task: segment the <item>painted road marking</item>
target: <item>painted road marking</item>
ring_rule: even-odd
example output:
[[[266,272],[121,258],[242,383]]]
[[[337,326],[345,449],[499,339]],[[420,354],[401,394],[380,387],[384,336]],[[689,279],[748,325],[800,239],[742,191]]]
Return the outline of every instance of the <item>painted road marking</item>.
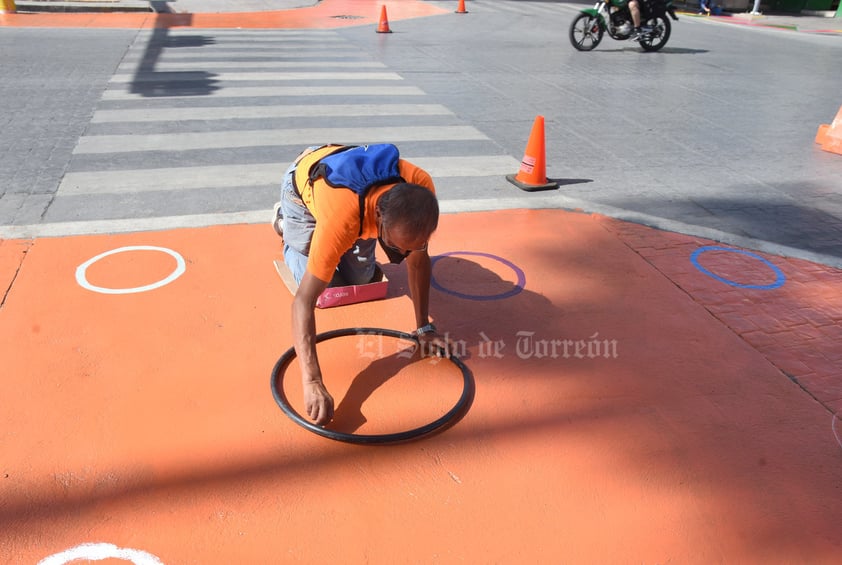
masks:
[[[204,94],[203,97],[220,98],[249,97],[298,97],[339,96],[346,98],[350,96],[380,96],[384,97],[407,96],[421,96],[427,94],[419,88],[412,86],[390,86],[387,90],[381,86],[305,86],[265,86],[243,87],[227,87]],[[116,90],[105,90],[102,96],[102,100],[147,100],[148,96],[138,93]],[[154,98],[166,98],[170,99],[185,98],[195,99],[195,94],[173,94],[165,96],[161,95]]]
[[[269,52],[260,49],[257,56],[265,58],[281,56],[285,59],[309,59],[316,56],[320,56],[335,59],[354,58],[360,55],[351,51],[344,52],[335,50],[308,49],[304,50],[291,48],[287,51]],[[205,51],[185,51],[182,47],[174,54],[165,49],[155,64],[170,61],[195,60],[202,59],[194,62],[205,66],[205,62],[220,57],[223,53],[209,53]],[[138,54],[129,53],[122,61],[121,65],[128,63],[138,63],[143,60]],[[259,37],[254,40],[259,42]]]
[[[215,81],[314,81],[361,80],[384,81],[399,81],[404,79],[395,72],[268,72],[213,72],[209,73]],[[149,70],[129,75],[120,74],[112,76],[110,83],[117,84],[143,82],[160,82],[162,72],[155,70]],[[166,79],[172,81],[184,81],[195,80],[196,71],[166,71]]]
[[[124,109],[120,110],[97,110],[90,123],[131,122],[163,122],[195,120],[270,119],[333,116],[342,117],[377,116],[418,116],[453,115],[450,110],[440,104],[337,104],[315,105],[236,106],[225,107],[224,111],[214,107]]]
[[[524,271],[508,260],[492,254],[482,252],[466,251],[453,251],[440,254],[432,258],[431,265],[431,286],[438,290],[464,299],[481,301],[498,300],[509,298],[518,294],[523,291],[526,281]],[[452,256],[462,256],[462,255],[483,257],[495,260],[507,266],[515,272],[517,280],[513,289],[505,292],[494,295],[474,295],[458,292],[443,286],[437,281],[434,275],[434,268],[436,263],[442,258]]]
[[[164,565],[157,557],[145,551],[128,548],[121,548],[113,544],[105,543],[85,543],[45,558],[39,561],[38,565],[65,565],[73,561],[86,560],[100,561],[111,558],[124,560],[139,565]]]
[[[786,278],[783,272],[771,262],[757,254],[748,251],[718,246],[705,246],[698,249],[693,252],[690,259],[693,265],[701,272],[719,281],[734,287],[750,289],[767,290],[775,289],[784,285]],[[763,285],[753,284],[743,284],[726,278],[716,274],[702,266],[699,262],[698,258],[704,253],[709,251],[718,251],[741,254],[751,257],[758,260],[770,268],[774,273],[776,278],[773,283]]]
[[[80,138],[74,154],[95,154],[143,151],[180,151],[202,149],[225,149],[251,147],[293,145],[299,147],[322,143],[327,139],[341,139],[346,144],[367,143],[374,139],[387,139],[395,143],[411,141],[453,141],[486,140],[486,136],[472,126],[397,126],[393,127],[353,128],[308,128],[267,130],[170,133],[143,135],[91,135]]]
[[[222,30],[192,30],[188,32],[168,29],[165,38],[181,51],[201,50],[205,52],[209,50],[230,49],[245,51],[251,51],[254,47],[253,40],[247,35],[240,32],[233,32]],[[349,44],[347,40],[341,37],[331,30],[316,30],[265,32],[261,30],[259,34],[263,50],[271,52],[276,49],[292,49],[304,47],[308,47],[308,43],[316,47],[324,46],[325,43],[340,43]],[[147,32],[142,34],[146,40],[151,39],[155,36],[155,32]],[[193,45],[190,40],[197,40]],[[294,39],[294,44],[289,42]],[[249,30],[253,32],[258,30]]]
[[[127,246],[114,249],[100,254],[79,265],[76,271],[76,279],[79,285],[88,290],[104,294],[127,294],[144,292],[156,289],[166,285],[180,277],[186,270],[185,260],[180,254],[168,248],[153,246]],[[131,251],[148,251],[159,251],[171,255],[176,261],[176,267],[170,275],[156,282],[143,286],[119,289],[94,286],[87,280],[86,271],[94,263],[104,258],[114,254]]]
[[[234,68],[239,70],[250,69],[266,69],[271,70],[275,69],[306,68],[387,68],[384,63],[376,61],[313,61],[309,60],[301,61],[234,61],[219,59],[202,59],[202,66],[210,68]],[[139,60],[123,60],[119,66],[115,78],[124,74],[147,70],[147,66]],[[178,60],[155,61],[154,71],[169,69],[184,69],[186,63]]]
[[[394,80],[367,80],[374,77],[400,78],[399,73],[370,74],[387,66],[333,32],[326,32],[171,30],[142,33],[131,47],[96,108],[89,128],[78,142],[47,217],[51,225],[0,227],[0,234],[22,237],[60,235],[180,227],[265,221],[281,171],[303,146],[331,141],[366,144],[378,139],[411,144],[401,156],[430,172],[443,195],[468,183],[500,183],[519,167],[519,158],[500,154],[501,149],[477,128],[471,127],[445,106],[433,103],[422,89]],[[116,195],[129,197],[152,218],[137,220],[121,216],[135,211],[113,212]],[[304,79],[329,77],[336,82],[320,80],[307,83],[265,82],[283,76]],[[303,36],[338,39],[330,44],[297,41]],[[133,82],[135,72],[159,82]],[[481,208],[499,208],[494,199],[487,198]],[[175,207],[162,205],[171,196]],[[342,74],[324,72],[334,68]]]
[[[283,166],[276,163],[216,166],[83,172],[66,174],[60,186],[61,193],[65,195],[138,193],[168,190],[204,189],[265,185],[279,185]],[[495,175],[504,175],[518,165],[517,161],[509,155],[489,156],[471,156],[414,158],[406,157],[410,161],[428,171],[434,179],[444,177],[463,177]]]

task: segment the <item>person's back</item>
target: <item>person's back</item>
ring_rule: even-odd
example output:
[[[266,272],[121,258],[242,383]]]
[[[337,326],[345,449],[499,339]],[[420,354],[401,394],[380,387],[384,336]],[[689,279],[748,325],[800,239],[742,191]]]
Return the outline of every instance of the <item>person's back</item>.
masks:
[[[292,178],[292,195],[288,194],[288,200],[298,200],[293,207],[287,204],[283,229],[285,247],[284,256],[298,283],[304,273],[304,267],[319,279],[331,281],[338,266],[348,272],[360,258],[342,263],[341,259],[358,241],[376,242],[380,226],[377,222],[377,204],[381,197],[400,184],[395,182],[371,186],[362,194],[342,185],[332,186],[324,176],[316,176],[313,171],[331,153],[330,148],[320,148],[299,159]],[[393,173],[388,180],[396,180],[423,187],[432,193],[434,200],[435,190],[431,177],[426,171],[403,159],[398,159]],[[342,279],[352,284],[362,284],[369,281],[360,279],[359,273],[347,272],[342,274]],[[374,273],[373,266],[364,273]]]

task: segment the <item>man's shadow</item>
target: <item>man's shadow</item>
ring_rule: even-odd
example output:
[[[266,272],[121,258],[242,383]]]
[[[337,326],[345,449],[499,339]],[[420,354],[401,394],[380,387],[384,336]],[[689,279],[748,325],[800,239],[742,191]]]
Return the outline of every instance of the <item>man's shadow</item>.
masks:
[[[564,311],[543,295],[529,290],[530,275],[504,257],[495,258],[488,255],[488,261],[499,260],[500,268],[493,271],[472,259],[470,252],[433,256],[432,283],[430,298],[430,314],[440,332],[445,333],[460,347],[460,357],[468,360],[486,339],[511,339],[519,330],[557,332],[564,328]],[[388,297],[409,295],[406,271],[402,266],[384,265],[383,269],[389,280]],[[496,271],[505,272],[505,278]]]
[[[556,332],[557,324],[563,323],[563,312],[544,296],[527,289],[528,275],[521,281],[513,275],[514,282],[468,258],[455,254],[436,257],[433,267],[434,286],[431,290],[431,314],[440,332],[445,333],[454,342],[454,352],[460,360],[470,360],[473,356],[488,357],[496,355],[491,344],[506,341],[511,347],[513,337],[517,331],[523,329],[548,333]],[[383,358],[376,359],[355,377],[346,393],[336,407],[333,421],[326,427],[345,433],[353,433],[367,422],[362,406],[375,391],[410,364],[431,353],[417,348],[411,353],[400,351]],[[387,264],[382,267],[389,280],[388,298],[408,295],[408,283],[405,266]]]
[[[363,405],[377,389],[398,374],[411,363],[420,359],[420,355],[416,352],[408,351],[399,351],[386,357],[373,360],[366,368],[356,375],[344,396],[336,407],[333,419],[327,428],[346,433],[354,433],[368,421],[362,410]],[[407,341],[406,346],[412,347],[411,343]]]

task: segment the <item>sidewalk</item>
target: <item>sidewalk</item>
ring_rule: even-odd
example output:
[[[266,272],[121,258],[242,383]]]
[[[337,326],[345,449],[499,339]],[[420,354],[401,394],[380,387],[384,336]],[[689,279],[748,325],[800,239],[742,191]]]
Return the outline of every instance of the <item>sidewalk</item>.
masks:
[[[679,17],[693,17],[704,18],[717,22],[729,24],[785,29],[793,31],[812,33],[842,33],[842,18],[814,16],[815,15],[782,14],[778,13],[770,14],[753,15],[748,13],[728,13],[721,15],[707,16],[699,15],[695,13],[685,12]]]

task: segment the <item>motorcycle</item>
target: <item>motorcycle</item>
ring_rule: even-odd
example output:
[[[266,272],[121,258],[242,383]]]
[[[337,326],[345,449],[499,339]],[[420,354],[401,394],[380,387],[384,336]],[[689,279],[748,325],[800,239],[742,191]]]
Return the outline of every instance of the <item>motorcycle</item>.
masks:
[[[590,51],[600,43],[605,32],[615,40],[626,40],[633,36],[634,28],[627,0],[600,0],[591,8],[582,10],[572,22],[569,31],[569,37],[573,47],[580,51]],[[637,39],[642,49],[648,52],[658,51],[667,43],[671,32],[671,24],[667,14],[674,22],[678,20],[672,0],[640,0],[639,4],[641,13],[641,32]]]

